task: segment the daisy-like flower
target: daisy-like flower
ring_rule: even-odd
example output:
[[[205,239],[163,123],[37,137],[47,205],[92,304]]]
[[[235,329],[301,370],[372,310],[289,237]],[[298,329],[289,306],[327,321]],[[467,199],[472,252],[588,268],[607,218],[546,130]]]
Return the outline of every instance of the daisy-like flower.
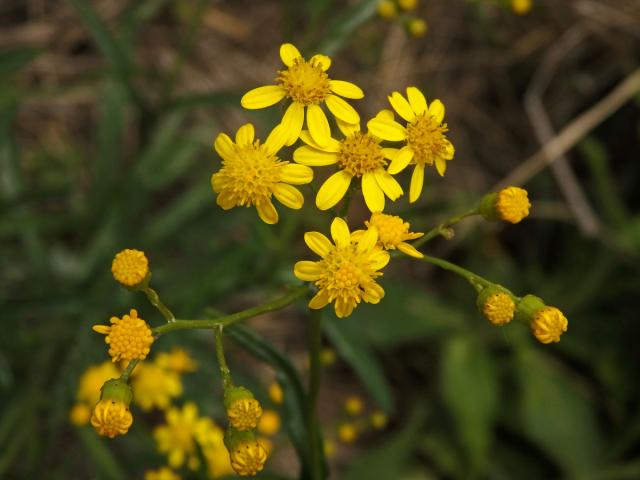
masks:
[[[291,101],[281,121],[288,134],[286,145],[291,145],[298,139],[302,129],[306,112],[306,123],[312,137],[317,144],[323,146],[330,142],[330,129],[327,117],[320,105],[325,104],[331,113],[337,118],[347,123],[354,124],[359,122],[359,115],[352,106],[342,98],[357,99],[363,98],[364,92],[353,83],[330,79],[326,72],[332,63],[330,57],[318,54],[307,61],[293,44],[285,43],[280,48],[280,58],[287,68],[278,72],[275,85],[262,86],[248,92],[241,98],[241,105],[248,109],[259,109],[271,106],[286,98]]]
[[[299,261],[294,265],[294,275],[301,280],[313,282],[320,289],[308,304],[311,309],[319,309],[334,301],[335,314],[340,318],[348,317],[361,301],[376,304],[384,297],[384,289],[374,280],[383,274],[378,271],[386,266],[391,256],[377,245],[378,233],[376,228],[370,228],[356,241],[352,241],[352,237],[346,222],[341,218],[334,218],[331,227],[331,233],[335,245],[325,236],[318,232],[306,232],[304,238],[309,248],[321,257],[321,261]]]
[[[406,127],[397,122],[387,115],[378,115],[367,123],[369,132],[385,140],[391,141],[406,142],[405,146],[396,151],[387,172],[395,175],[403,170],[411,163],[415,165],[411,180],[409,200],[414,203],[419,197],[423,187],[425,166],[434,165],[440,176],[444,175],[446,168],[446,161],[453,159],[454,153],[454,147],[446,137],[447,125],[443,123],[445,108],[441,101],[436,99],[429,106],[421,91],[415,87],[407,87],[407,99],[398,92],[394,92],[388,98],[391,105],[401,118],[407,122]]]
[[[396,154],[395,149],[385,149],[381,147],[379,138],[361,131],[359,124],[349,124],[339,121],[338,125],[344,136],[341,141],[331,138],[325,146],[320,146],[307,131],[303,131],[300,137],[306,145],[298,148],[294,153],[293,158],[298,163],[310,166],[321,166],[337,164],[339,170],[328,178],[318,190],[316,198],[316,205],[321,210],[327,210],[336,205],[345,195],[354,178],[361,178],[362,190],[365,202],[370,211],[375,212],[383,211],[385,204],[385,195],[394,201],[403,194],[403,190],[397,181],[386,170],[387,158]]]
[[[417,258],[422,258],[424,255],[406,241],[421,238],[425,234],[421,232],[410,232],[410,223],[403,221],[402,217],[375,212],[371,216],[370,220],[364,222],[367,228],[376,228],[378,232],[378,243],[384,250],[395,250],[396,248],[407,255]],[[365,231],[359,230],[352,234],[353,239],[357,239]]]
[[[268,224],[278,223],[279,216],[271,200],[273,196],[286,206],[293,209],[300,209],[304,202],[304,198],[299,190],[291,185],[309,184],[313,178],[313,172],[309,167],[280,160],[276,154],[283,145],[286,132],[282,126],[277,126],[271,133],[263,144],[254,139],[254,127],[249,122],[238,129],[234,143],[228,135],[220,133],[215,140],[214,147],[223,160],[221,169],[212,175],[211,180],[212,189],[217,195],[217,204],[225,210],[238,206],[255,206],[261,219]]]
[[[174,371],[168,370],[159,365],[155,362],[140,363],[134,372],[131,381],[133,389],[135,392],[134,402],[144,411],[149,411],[156,407],[163,410],[169,407],[173,398],[179,397],[183,391],[183,387],[179,374]]]

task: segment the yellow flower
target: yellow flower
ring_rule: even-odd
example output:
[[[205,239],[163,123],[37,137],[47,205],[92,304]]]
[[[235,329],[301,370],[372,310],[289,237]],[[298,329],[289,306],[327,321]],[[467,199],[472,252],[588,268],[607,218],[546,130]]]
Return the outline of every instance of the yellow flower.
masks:
[[[292,145],[299,137],[303,126],[306,110],[306,125],[316,144],[324,147],[330,140],[330,127],[326,116],[321,106],[324,103],[332,114],[338,119],[348,123],[354,124],[359,122],[359,115],[351,105],[341,98],[359,99],[365,96],[360,88],[349,82],[330,79],[326,72],[331,64],[331,59],[324,55],[316,55],[307,61],[293,44],[285,43],[280,48],[280,56],[287,69],[280,71],[276,80],[277,85],[262,86],[247,92],[241,99],[242,107],[249,109],[260,109],[274,105],[285,98],[292,100],[284,115],[281,124],[287,133],[286,145]]]
[[[234,471],[231,466],[228,452],[224,443],[224,431],[207,417],[205,426],[201,428],[197,440],[201,447],[204,457],[206,461],[209,474],[212,478],[219,478],[233,473]]]
[[[256,428],[263,413],[259,402],[254,398],[240,398],[231,403],[227,410],[227,415],[231,426],[240,431],[249,430]]]
[[[326,347],[321,350],[320,355],[320,360],[321,364],[325,366],[329,366],[333,365],[336,361],[336,352],[332,349],[328,347]]]
[[[198,366],[197,362],[191,358],[187,351],[179,347],[175,347],[169,352],[162,352],[157,355],[155,359],[155,363],[163,368],[179,373],[185,373],[194,372],[197,370]]]
[[[376,411],[371,414],[370,421],[374,429],[379,430],[385,428],[388,422],[388,417],[384,412],[380,411]]]
[[[407,255],[417,258],[421,258],[425,256],[410,244],[405,242],[408,240],[414,240],[423,236],[425,233],[417,232],[410,232],[410,224],[406,222],[400,217],[376,212],[372,214],[369,221],[365,221],[365,225],[369,228],[375,227],[378,232],[378,245],[387,250],[395,250],[396,248]],[[354,232],[354,238],[358,238],[362,231]]]
[[[173,398],[176,398],[182,394],[183,389],[180,377],[176,372],[165,369],[153,362],[146,362],[138,365],[132,376],[131,383],[135,393],[134,402],[144,411],[149,411],[154,408],[165,409],[169,407]]]
[[[254,127],[251,123],[241,126],[236,134],[235,143],[224,132],[218,135],[214,143],[215,151],[223,158],[221,170],[211,176],[211,184],[214,192],[218,194],[216,200],[218,205],[225,210],[238,206],[255,206],[260,217],[266,224],[274,224],[278,222],[278,214],[271,200],[273,196],[286,206],[293,209],[301,209],[304,199],[300,191],[291,185],[300,185],[310,183],[313,178],[313,172],[309,167],[280,160],[277,153],[283,144],[283,128],[279,126],[274,129],[263,144],[254,139]]]
[[[364,405],[362,400],[360,397],[353,395],[354,396],[349,396],[346,400],[344,404],[344,408],[346,413],[353,416],[359,415],[363,411]]]
[[[187,460],[187,465],[192,469],[197,468],[199,463],[197,457],[196,440],[200,438],[206,438],[211,428],[211,419],[199,417],[197,406],[191,402],[187,402],[182,409],[172,407],[165,414],[166,424],[156,427],[153,434],[156,441],[159,452],[168,454],[168,463],[173,468],[180,468]]]
[[[393,18],[397,15],[397,10],[394,2],[390,0],[382,0],[378,2],[377,9],[378,15],[385,20],[389,20]]]
[[[269,397],[273,403],[278,405],[282,404],[283,400],[283,392],[278,382],[274,381],[269,385],[268,389],[268,393]]]
[[[321,261],[298,261],[294,267],[294,273],[300,280],[314,282],[320,291],[308,302],[311,309],[319,309],[334,301],[335,314],[340,318],[347,317],[362,300],[368,303],[377,304],[384,297],[384,289],[374,280],[383,274],[377,271],[386,266],[389,260],[389,254],[376,245],[378,238],[377,228],[368,229],[357,241],[352,243],[351,235],[346,222],[340,218],[334,218],[331,227],[331,233],[335,246],[329,239],[319,232],[307,232],[304,238],[309,248],[321,257]]]
[[[267,451],[255,438],[252,432],[233,432],[227,431],[227,436],[224,440],[228,450],[232,468],[239,476],[253,476],[262,470],[267,459]]]
[[[410,35],[417,38],[422,37],[426,34],[428,30],[428,26],[427,22],[423,19],[419,18],[411,18],[407,23],[407,28]]]
[[[336,443],[330,440],[324,440],[323,446],[324,450],[325,456],[330,457],[332,457],[336,452]]]
[[[100,389],[107,380],[118,378],[120,373],[116,366],[110,361],[106,361],[98,365],[91,366],[80,376],[76,397],[78,401],[86,404],[92,408],[100,399]]]
[[[338,437],[341,442],[346,443],[353,443],[357,438],[358,434],[358,430],[355,424],[351,423],[344,423],[339,426],[338,431]]]
[[[83,426],[87,424],[91,418],[92,412],[90,408],[86,404],[82,403],[76,403],[71,409],[69,413],[69,419],[72,424],[76,426]]]
[[[495,209],[501,219],[511,223],[516,224],[529,215],[531,205],[528,199],[528,195],[527,191],[521,188],[512,186],[501,190],[497,195],[495,205]]]
[[[400,149],[386,149],[393,157],[388,169],[389,173],[394,175],[405,169],[410,163],[415,164],[410,186],[410,202],[415,202],[421,194],[424,180],[424,167],[434,165],[441,176],[446,172],[446,161],[453,159],[454,153],[454,147],[445,135],[448,130],[447,124],[443,123],[445,108],[441,101],[436,99],[429,106],[421,91],[415,87],[407,87],[407,100],[398,92],[394,92],[388,98],[392,106],[399,116],[407,122],[406,127],[395,121],[387,111],[382,112],[368,122],[369,131],[374,135],[388,141],[401,141],[407,144]]]
[[[281,423],[279,414],[273,410],[265,410],[261,418],[257,428],[260,433],[264,435],[271,436],[277,434],[280,428]]]
[[[541,343],[546,344],[559,342],[562,334],[568,330],[568,322],[566,318],[560,310],[554,307],[546,306],[535,313],[531,326],[532,331],[534,335]]]
[[[418,0],[396,0],[398,1],[398,5],[404,10],[409,11],[414,10],[417,8],[418,4]]]
[[[111,326],[101,325],[94,325],[93,330],[99,333],[107,335],[104,342],[110,346],[109,354],[114,362],[121,360],[129,361],[135,359],[144,360],[150,351],[150,347],[153,342],[153,338],[151,330],[148,324],[142,319],[137,317],[137,310],[131,309],[129,315],[125,314],[122,318],[114,317],[110,319]]]
[[[509,323],[514,317],[516,306],[511,296],[497,286],[493,285],[485,288],[479,293],[477,301],[477,306],[487,320],[492,324],[496,326],[500,326]]]
[[[179,476],[168,467],[162,467],[156,471],[150,470],[146,471],[144,479],[147,480],[181,480],[181,477]]]
[[[114,277],[121,284],[128,287],[134,287],[142,283],[149,276],[149,262],[143,251],[131,249],[126,249],[117,253],[113,260],[111,269]]]
[[[125,435],[133,422],[133,418],[128,406],[124,402],[113,400],[101,400],[95,407],[91,419],[91,423],[100,436],[107,436],[112,438],[118,435]]]
[[[518,15],[525,15],[531,10],[532,6],[532,0],[511,0],[511,5],[512,11]]]
[[[394,201],[403,194],[403,190],[396,180],[386,170],[387,160],[385,156],[391,150],[380,147],[380,140],[369,133],[361,133],[359,124],[348,124],[339,121],[338,125],[345,138],[340,141],[329,137],[326,144],[322,146],[317,143],[307,131],[303,131],[300,137],[306,145],[298,148],[294,153],[293,158],[298,163],[310,166],[323,166],[337,164],[340,169],[328,178],[319,189],[316,198],[316,206],[321,210],[327,210],[336,205],[345,195],[354,178],[361,178],[362,190],[366,204],[370,211],[374,212],[383,210],[385,205],[385,195]]]

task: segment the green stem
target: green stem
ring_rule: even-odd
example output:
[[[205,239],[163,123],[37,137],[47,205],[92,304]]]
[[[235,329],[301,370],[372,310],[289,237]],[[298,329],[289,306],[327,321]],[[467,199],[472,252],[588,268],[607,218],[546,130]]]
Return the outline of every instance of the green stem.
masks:
[[[348,211],[351,201],[354,188],[354,182],[351,182],[346,193],[342,204],[338,214],[339,217],[344,217],[347,215]]]
[[[135,368],[139,362],[138,358],[130,361],[125,369],[122,373],[120,378],[124,381],[128,383],[130,376]]]
[[[215,333],[215,341],[216,355],[223,381],[223,386],[225,390],[228,388],[233,386],[230,371],[227,364],[224,353],[223,338],[223,326],[219,325],[218,327],[214,329]]]
[[[267,303],[228,315],[211,319],[191,320],[177,320],[160,326],[153,329],[154,335],[160,335],[179,330],[202,329],[212,329],[221,326],[226,326],[231,325],[240,321],[254,317],[263,313],[279,310],[295,302],[309,293],[308,285],[304,285],[296,288],[285,295]]]
[[[456,224],[462,220],[468,217],[479,214],[478,207],[474,208],[461,214],[451,217],[429,231],[422,237],[414,242],[413,247],[418,248],[437,236],[445,234],[448,228]]]
[[[176,321],[175,316],[161,300],[157,292],[153,289],[147,285],[142,289],[153,306],[156,307],[166,320],[168,323],[172,323]]]
[[[312,480],[321,480],[323,477],[323,470],[321,450],[322,446],[321,441],[320,432],[317,415],[317,404],[321,381],[321,361],[320,356],[321,352],[322,310],[310,310],[309,345],[309,358],[310,362],[309,379],[309,389],[307,399],[307,425],[309,449],[311,457],[311,476]]]
[[[442,259],[425,255],[419,259],[420,260],[437,266],[448,271],[455,273],[469,281],[474,288],[478,291],[494,283],[457,265]]]

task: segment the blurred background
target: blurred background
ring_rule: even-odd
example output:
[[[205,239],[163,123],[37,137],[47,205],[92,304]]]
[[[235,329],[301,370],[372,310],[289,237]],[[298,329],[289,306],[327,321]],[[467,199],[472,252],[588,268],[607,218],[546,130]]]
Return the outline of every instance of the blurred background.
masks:
[[[493,329],[476,310],[474,292],[462,279],[411,260],[394,260],[381,282],[387,293],[382,304],[361,306],[348,320],[325,316],[325,365],[319,406],[333,479],[640,479],[640,319],[637,302],[640,297],[640,0],[536,0],[525,10],[508,1],[425,0],[387,20],[377,13],[378,1],[300,0],[1,0],[0,13],[0,479],[142,479],[145,470],[166,464],[151,435],[163,413],[134,410],[135,424],[128,436],[108,441],[70,422],[69,413],[76,400],[79,378],[86,369],[108,359],[102,337],[89,328],[136,307],[152,325],[163,321],[143,297],[120,288],[109,274],[112,255],[125,247],[143,249],[150,259],[154,286],[179,318],[201,318],[208,307],[230,312],[273,298],[294,282],[292,264],[310,255],[301,240],[304,230],[326,230],[329,222],[308,204],[301,212],[281,210],[281,222],[273,227],[258,222],[254,210],[218,208],[208,180],[221,163],[211,148],[214,137],[251,120],[263,139],[282,114],[278,107],[250,112],[239,108],[240,95],[253,87],[271,83],[281,66],[277,51],[282,42],[293,41],[307,57],[322,52],[333,57],[332,77],[356,82],[367,95],[356,104],[365,120],[387,105],[386,96],[411,84],[443,102],[456,156],[443,179],[429,170],[420,202],[412,206],[402,199],[391,209],[409,219],[414,231],[425,231],[446,217],[469,208],[486,192],[505,182],[525,185],[533,202],[532,216],[517,226],[469,221],[457,228],[454,239],[429,242],[429,254],[445,257],[522,294],[534,293],[565,312],[570,326],[559,345],[539,345],[521,324]],[[282,353],[286,363],[273,368],[271,354],[258,358],[241,331],[227,342],[233,375],[268,406],[268,386],[290,365],[304,381],[306,374],[306,320],[302,304],[246,322],[259,343]],[[178,332],[157,341],[158,352],[182,345],[200,367],[183,378],[184,394],[173,402],[195,401],[202,412],[224,425],[212,336],[206,332]],[[296,478],[299,466],[287,436],[282,432],[272,437],[275,450],[263,478]],[[384,411],[389,423],[378,429],[368,427],[368,414]],[[363,403],[362,413],[345,413],[343,402],[356,395]],[[367,218],[365,207],[355,201],[349,213],[352,223]],[[355,438],[339,433],[346,423],[356,430]],[[182,478],[201,478],[183,469]]]

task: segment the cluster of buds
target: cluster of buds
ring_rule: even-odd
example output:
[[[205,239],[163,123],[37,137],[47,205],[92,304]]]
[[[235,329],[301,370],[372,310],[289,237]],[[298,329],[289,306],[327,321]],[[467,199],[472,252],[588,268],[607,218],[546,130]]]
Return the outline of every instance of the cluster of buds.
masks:
[[[423,37],[427,32],[428,26],[425,20],[413,14],[419,5],[419,0],[379,0],[377,7],[378,15],[385,20],[392,21],[400,21],[404,24],[405,28],[410,35],[414,37]]]

